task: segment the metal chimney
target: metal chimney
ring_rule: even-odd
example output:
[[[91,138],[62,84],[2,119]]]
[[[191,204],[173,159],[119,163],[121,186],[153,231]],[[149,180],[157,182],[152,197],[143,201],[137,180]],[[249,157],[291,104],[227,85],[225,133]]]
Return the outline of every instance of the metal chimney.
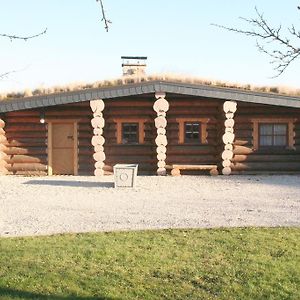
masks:
[[[122,62],[122,66],[123,76],[134,76],[138,77],[142,76],[146,74],[145,69],[146,71],[146,63],[147,57],[145,56],[121,56]]]

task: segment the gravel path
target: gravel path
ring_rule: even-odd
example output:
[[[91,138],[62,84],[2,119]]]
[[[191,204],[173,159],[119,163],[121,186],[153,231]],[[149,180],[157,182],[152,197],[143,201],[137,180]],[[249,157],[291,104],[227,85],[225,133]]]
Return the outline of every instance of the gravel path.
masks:
[[[198,228],[228,226],[300,226],[300,176],[220,176],[216,177],[204,176],[161,177],[151,176],[139,176],[137,187],[133,189],[113,189],[113,176],[107,176],[100,180],[94,177],[47,177],[43,178],[2,176],[0,180],[0,236],[16,236],[39,235],[70,232],[106,231],[115,230],[167,228]]]

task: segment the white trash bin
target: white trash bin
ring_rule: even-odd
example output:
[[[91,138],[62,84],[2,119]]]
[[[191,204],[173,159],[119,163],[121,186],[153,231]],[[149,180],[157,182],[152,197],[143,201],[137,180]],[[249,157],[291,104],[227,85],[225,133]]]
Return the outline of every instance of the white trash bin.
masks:
[[[136,180],[138,167],[138,164],[117,164],[113,167],[114,175],[114,187],[135,187]]]

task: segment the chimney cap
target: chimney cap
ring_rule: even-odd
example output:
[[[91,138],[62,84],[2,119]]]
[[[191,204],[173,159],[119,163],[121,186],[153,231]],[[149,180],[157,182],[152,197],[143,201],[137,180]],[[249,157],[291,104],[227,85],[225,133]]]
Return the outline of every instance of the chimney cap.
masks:
[[[146,60],[147,58],[147,56],[121,56],[121,59],[137,59]]]

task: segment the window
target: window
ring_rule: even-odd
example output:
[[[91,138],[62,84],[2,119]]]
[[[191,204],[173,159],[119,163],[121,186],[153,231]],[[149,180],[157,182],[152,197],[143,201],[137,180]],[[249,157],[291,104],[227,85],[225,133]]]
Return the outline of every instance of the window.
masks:
[[[270,146],[277,147],[286,147],[288,142],[287,138],[288,132],[288,124],[278,124],[273,123],[269,124],[259,124],[259,146],[264,147]]]
[[[294,131],[294,123],[297,119],[289,118],[280,118],[276,119],[268,118],[258,118],[256,119],[252,119],[253,125],[253,150],[256,150],[260,148],[265,148],[269,147],[280,148],[295,149],[294,144],[295,144]]]
[[[184,131],[185,135],[184,140],[185,143],[200,143],[201,141],[200,136],[201,130],[201,126],[199,122],[185,122],[184,125]]]
[[[207,124],[209,120],[209,118],[177,118],[176,121],[178,122],[179,128],[179,132],[178,136],[179,138],[178,143],[180,144],[189,143],[191,144],[196,143],[207,144]]]
[[[129,144],[127,145],[134,144],[143,144],[145,139],[145,123],[150,121],[149,120],[148,118],[125,118],[119,117],[121,118],[112,119],[112,120],[116,125],[116,140],[117,144]]]
[[[138,144],[139,142],[139,124],[137,123],[122,123],[122,144]]]

